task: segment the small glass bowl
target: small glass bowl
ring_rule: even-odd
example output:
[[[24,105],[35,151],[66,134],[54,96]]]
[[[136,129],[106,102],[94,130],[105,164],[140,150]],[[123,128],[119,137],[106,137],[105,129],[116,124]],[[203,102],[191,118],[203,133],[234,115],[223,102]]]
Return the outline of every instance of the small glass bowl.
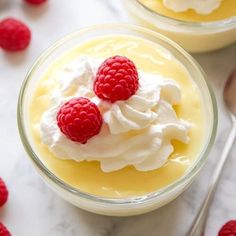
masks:
[[[105,25],[95,26],[76,32],[65,37],[56,43],[44,52],[34,64],[28,73],[20,91],[18,106],[18,125],[20,134],[24,147],[35,167],[47,184],[62,197],[73,204],[83,209],[100,214],[119,216],[135,215],[147,212],[153,210],[162,206],[174,199],[188,187],[206,160],[209,152],[213,144],[216,132],[217,122],[217,111],[215,98],[213,93],[207,82],[205,75],[197,62],[180,47],[175,43],[163,36],[157,33],[147,29],[135,26],[115,24]],[[36,82],[49,67],[53,61],[71,49],[76,45],[80,44],[95,37],[103,36],[105,35],[121,35],[136,36],[148,40],[153,43],[161,45],[172,53],[186,68],[192,77],[193,80],[200,89],[202,98],[204,99],[206,116],[208,120],[208,127],[206,135],[206,141],[190,170],[183,176],[175,182],[160,190],[146,195],[122,199],[118,198],[109,198],[96,196],[81,191],[69,185],[61,180],[44,165],[35,149],[28,125],[29,121],[28,115],[30,99],[34,90]]]
[[[141,25],[145,26],[154,30],[170,38],[175,41],[180,45],[186,50],[193,53],[197,53],[211,51],[225,47],[236,42],[236,16],[231,18],[218,21],[210,22],[189,22],[171,18],[157,13],[153,11],[145,6],[138,0],[123,0],[124,4],[133,17],[134,16]]]

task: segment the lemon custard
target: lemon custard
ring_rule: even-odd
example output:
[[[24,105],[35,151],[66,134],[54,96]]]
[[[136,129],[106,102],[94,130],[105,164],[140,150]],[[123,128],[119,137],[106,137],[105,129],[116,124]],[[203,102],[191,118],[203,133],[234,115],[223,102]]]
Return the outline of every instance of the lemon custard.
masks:
[[[200,92],[198,88],[185,67],[168,51],[162,47],[151,42],[138,37],[126,36],[117,36],[99,37],[79,45],[54,62],[37,83],[30,103],[29,112],[29,117],[31,134],[36,152],[45,166],[60,179],[69,185],[83,192],[98,196],[120,198],[138,196],[157,191],[175,182],[189,171],[193,165],[204,144],[206,126],[203,101]],[[185,143],[175,140],[171,140],[174,150],[164,165],[159,168],[148,171],[139,171],[134,166],[130,165],[115,171],[108,172],[102,171],[99,161],[86,161],[64,160],[58,157],[50,150],[49,146],[43,143],[39,128],[39,125],[43,115],[50,107],[50,95],[54,90],[58,89],[58,85],[55,79],[57,75],[65,65],[73,61],[80,56],[84,56],[100,60],[105,59],[115,55],[120,55],[125,56],[133,61],[138,69],[153,75],[153,80],[158,75],[174,80],[179,86],[181,91],[181,100],[179,104],[173,106],[178,118],[187,122],[191,127],[188,134],[189,138],[189,142]],[[72,96],[76,88],[72,88],[69,92],[68,96]]]
[[[185,11],[181,12],[176,12],[173,10],[168,8],[164,5],[163,0],[138,0],[142,5],[151,10],[161,15],[163,15],[170,18],[190,22],[209,22],[218,21],[234,17],[236,16],[236,5],[235,0],[222,0],[219,6],[220,7],[218,7],[208,14],[202,14],[198,13],[193,9],[189,9]],[[200,4],[205,4],[204,2]]]

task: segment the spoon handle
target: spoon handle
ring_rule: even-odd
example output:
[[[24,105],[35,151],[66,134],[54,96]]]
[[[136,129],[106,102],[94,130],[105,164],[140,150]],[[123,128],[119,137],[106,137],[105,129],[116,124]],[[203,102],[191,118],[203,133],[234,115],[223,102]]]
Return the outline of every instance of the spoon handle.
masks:
[[[207,194],[193,223],[187,235],[188,236],[203,236],[204,234],[205,226],[208,214],[210,204],[211,204],[217,185],[218,184],[221,173],[228,156],[228,154],[235,140],[236,134],[236,120],[235,116],[231,113],[232,124],[233,124],[225,145],[218,163],[212,177]]]

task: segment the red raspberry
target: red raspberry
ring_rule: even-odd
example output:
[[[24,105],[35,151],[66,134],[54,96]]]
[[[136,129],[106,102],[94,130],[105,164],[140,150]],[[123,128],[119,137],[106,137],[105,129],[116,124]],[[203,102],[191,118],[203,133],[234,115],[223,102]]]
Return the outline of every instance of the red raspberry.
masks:
[[[6,18],[0,22],[0,47],[8,51],[17,51],[25,49],[29,44],[30,42],[31,37],[31,33],[28,27],[22,22],[13,18]]]
[[[218,236],[236,236],[236,220],[232,220],[223,225],[218,234]]]
[[[7,228],[0,222],[0,236],[11,236],[11,235]]]
[[[119,56],[115,56],[109,58],[105,60],[99,68],[97,72],[94,84],[94,91],[97,96],[103,100],[107,100],[113,103],[114,102],[120,100],[126,100],[133,95],[134,95],[138,88],[139,84],[138,77],[138,73],[136,67],[132,61],[125,57]]]
[[[8,198],[8,191],[6,186],[3,180],[0,178],[0,207],[4,205],[6,202]]]
[[[60,109],[57,114],[57,123],[62,133],[64,133],[67,137],[73,141],[79,142],[85,144],[87,140],[99,133],[102,125],[102,117],[99,110],[97,106],[87,98],[80,97],[78,98],[73,98],[64,104]]]
[[[24,0],[27,2],[31,4],[38,5],[43,3],[47,1],[48,0]]]

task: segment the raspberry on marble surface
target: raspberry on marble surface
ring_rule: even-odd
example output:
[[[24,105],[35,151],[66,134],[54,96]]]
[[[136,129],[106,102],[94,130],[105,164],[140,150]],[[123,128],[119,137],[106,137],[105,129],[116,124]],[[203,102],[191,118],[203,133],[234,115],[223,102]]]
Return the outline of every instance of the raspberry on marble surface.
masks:
[[[1,21],[0,22],[0,47],[5,50],[8,51],[12,51],[10,52],[25,50],[23,49],[27,48],[30,43],[31,37],[31,32],[29,28],[22,22],[16,19],[12,18],[7,18]]]
[[[8,191],[7,187],[5,183],[2,179],[1,177],[0,179],[0,207],[4,205],[6,202],[8,198]]]
[[[25,0],[26,2],[31,4],[34,5],[39,5],[46,2],[48,0]]]
[[[4,226],[0,221],[0,236],[11,236],[10,232],[9,231],[6,227],[7,226]]]
[[[229,221],[223,225],[219,232],[218,236],[236,236],[236,220],[232,220],[230,221]]]

